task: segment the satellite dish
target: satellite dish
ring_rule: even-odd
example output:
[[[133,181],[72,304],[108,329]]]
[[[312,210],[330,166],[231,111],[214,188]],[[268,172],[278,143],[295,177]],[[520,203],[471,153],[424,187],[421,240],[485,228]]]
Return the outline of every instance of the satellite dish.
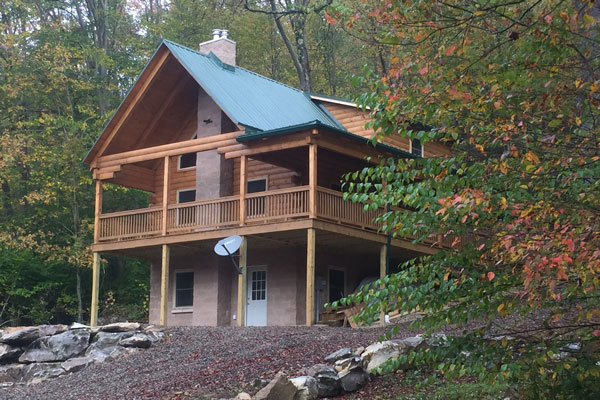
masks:
[[[237,264],[234,258],[234,253],[237,252],[240,247],[243,239],[239,236],[235,235],[219,240],[215,246],[214,250],[217,255],[224,256],[230,256],[233,264],[239,275],[243,273]]]
[[[222,239],[215,244],[214,250],[217,255],[224,256],[229,256],[236,252],[240,248],[242,240],[240,236],[235,235]]]

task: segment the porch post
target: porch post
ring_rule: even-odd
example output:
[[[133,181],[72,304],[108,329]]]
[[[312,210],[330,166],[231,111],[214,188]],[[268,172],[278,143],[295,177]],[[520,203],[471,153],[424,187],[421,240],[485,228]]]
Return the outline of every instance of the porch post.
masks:
[[[100,218],[102,211],[102,180],[96,180],[95,191],[95,202],[94,225],[94,243],[98,243],[100,234]]]
[[[384,279],[387,274],[387,256],[388,248],[387,244],[385,244],[380,246],[380,279]],[[380,315],[380,322],[383,327],[385,324],[385,310],[382,308]],[[383,289],[383,285],[379,286]]]
[[[245,225],[246,209],[246,205],[245,200],[247,188],[247,158],[244,154],[240,158],[240,174],[239,191],[240,203],[239,210],[240,214],[239,217],[240,225]]]
[[[159,321],[160,325],[165,326],[167,325],[168,303],[169,279],[169,268],[170,250],[168,245],[164,244],[162,245],[161,280],[161,288],[160,311],[160,317]]]
[[[98,252],[93,252],[92,278],[92,293],[90,313],[90,326],[97,326],[98,318],[98,310],[99,288],[99,280],[100,260],[100,256]]]
[[[242,273],[238,275],[238,291],[237,314],[237,318],[238,326],[245,326],[245,322],[247,289],[247,238],[244,236],[242,236],[242,240],[239,251],[240,252],[239,265]]]
[[[310,143],[309,146],[309,218],[315,218],[316,216],[317,190],[317,145],[314,143]]]
[[[165,236],[167,235],[168,208],[169,183],[169,156],[165,156],[164,159],[163,184],[163,193],[162,216],[162,235]],[[164,255],[164,248],[163,253]]]
[[[315,279],[315,252],[316,232],[314,228],[308,228],[307,233],[307,261],[306,270],[306,326],[312,326],[315,322],[315,291],[314,287]]]

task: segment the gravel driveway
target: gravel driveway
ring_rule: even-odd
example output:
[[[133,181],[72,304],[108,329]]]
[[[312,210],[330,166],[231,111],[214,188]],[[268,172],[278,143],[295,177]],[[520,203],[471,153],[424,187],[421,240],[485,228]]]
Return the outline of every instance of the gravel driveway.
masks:
[[[150,349],[119,359],[93,365],[79,372],[36,384],[0,389],[0,398],[13,399],[157,399],[186,398],[205,399],[234,396],[237,391],[244,389],[254,392],[250,385],[257,377],[272,378],[277,371],[282,370],[291,375],[297,375],[302,368],[321,362],[326,355],[342,347],[353,347],[364,346],[377,341],[387,328],[368,328],[360,329],[317,327],[175,327],[166,329],[166,340]],[[397,337],[408,337],[416,333],[401,328]]]

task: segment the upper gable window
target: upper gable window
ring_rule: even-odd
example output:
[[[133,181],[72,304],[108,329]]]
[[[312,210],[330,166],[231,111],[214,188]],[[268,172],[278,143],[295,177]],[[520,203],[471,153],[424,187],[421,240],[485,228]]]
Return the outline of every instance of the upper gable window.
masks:
[[[178,169],[180,170],[184,169],[193,168],[196,166],[196,159],[197,154],[195,153],[186,153],[188,154],[184,154],[179,157]]]
[[[410,143],[411,143],[410,153],[418,156],[423,157],[423,147],[419,139],[412,139]]]

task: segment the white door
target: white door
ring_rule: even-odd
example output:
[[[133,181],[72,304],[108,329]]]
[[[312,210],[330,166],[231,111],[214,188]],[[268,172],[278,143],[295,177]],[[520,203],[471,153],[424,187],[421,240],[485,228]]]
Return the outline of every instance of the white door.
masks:
[[[266,326],[267,320],[267,272],[265,268],[256,268],[254,269],[249,269],[247,279],[247,297],[246,320],[246,326]]]

